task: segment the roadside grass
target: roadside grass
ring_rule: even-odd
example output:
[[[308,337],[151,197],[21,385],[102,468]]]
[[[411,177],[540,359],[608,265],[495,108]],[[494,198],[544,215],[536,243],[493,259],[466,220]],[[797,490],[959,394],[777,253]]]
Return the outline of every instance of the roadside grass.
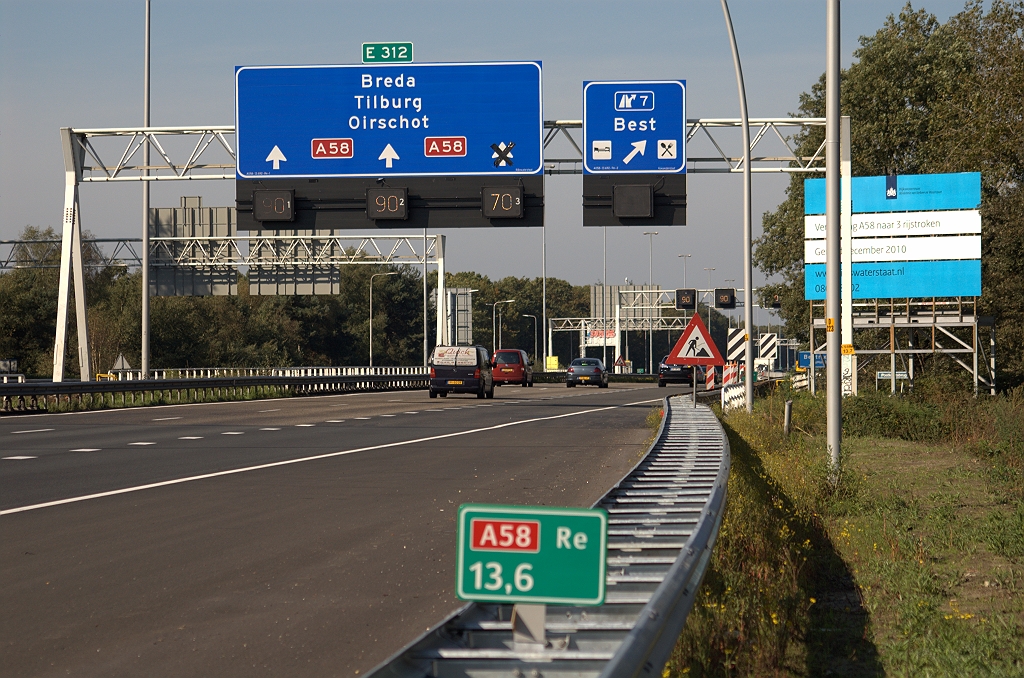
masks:
[[[905,400],[872,394],[844,401],[843,475],[837,485],[830,484],[824,440],[824,399],[781,391],[757,402],[753,415],[738,411],[723,418],[733,454],[727,510],[705,583],[665,672],[667,676],[881,676],[1024,676],[1024,494],[1021,480],[1024,454],[1024,390],[991,399],[964,398],[939,384]],[[793,398],[795,432],[787,437],[781,432],[785,399]]]

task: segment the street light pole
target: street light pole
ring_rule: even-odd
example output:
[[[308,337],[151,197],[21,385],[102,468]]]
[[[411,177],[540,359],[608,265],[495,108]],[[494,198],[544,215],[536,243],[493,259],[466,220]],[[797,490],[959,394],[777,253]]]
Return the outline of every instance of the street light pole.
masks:
[[[380,276],[388,276],[397,275],[397,272],[373,273],[370,278],[369,297],[369,366],[373,367],[373,358],[372,343],[373,339],[372,334],[373,312],[372,308],[373,290],[373,278]]]
[[[711,294],[711,303],[708,304],[708,331],[710,334],[711,328],[711,309],[714,302],[714,294],[713,289],[711,286],[711,272],[717,269],[713,267],[706,267],[702,270],[708,271],[708,289]]]
[[[653,373],[653,301],[649,301],[649,304],[652,308],[645,310],[648,320],[648,326],[649,334],[648,341],[649,357],[648,374]],[[652,232],[643,232],[644,235],[649,237],[649,293],[653,293],[653,237],[658,235],[657,231]],[[650,300],[654,297],[649,297]]]
[[[498,304],[511,303],[515,301],[515,299],[508,299],[510,300],[497,301],[492,304],[492,356],[498,346],[497,341],[496,314],[496,309]]]
[[[537,352],[538,344],[537,336],[538,324],[538,319],[536,315],[527,314],[523,314],[522,313],[523,317],[528,317],[532,318],[534,322],[535,336],[534,356],[535,362],[538,358]]]
[[[686,286],[686,265],[687,259],[691,257],[691,254],[679,254],[678,257],[683,259],[683,288],[687,287]]]
[[[745,336],[745,363],[746,367],[745,390],[746,407],[748,414],[753,412],[753,385],[752,374],[754,366],[752,328],[753,324],[752,251],[751,182],[750,130],[744,81],[738,48],[732,21],[726,0],[721,0],[724,17],[729,36],[733,58],[739,97],[743,146],[743,235],[745,304],[744,308]]]

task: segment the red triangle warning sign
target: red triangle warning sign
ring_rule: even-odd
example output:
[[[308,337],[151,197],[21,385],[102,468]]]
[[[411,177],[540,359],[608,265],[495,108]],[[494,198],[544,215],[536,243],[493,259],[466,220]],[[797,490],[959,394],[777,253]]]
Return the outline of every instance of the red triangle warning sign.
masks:
[[[719,366],[724,365],[724,361],[719,351],[711,338],[709,333],[698,314],[694,315],[666,360],[666,364],[687,365]]]

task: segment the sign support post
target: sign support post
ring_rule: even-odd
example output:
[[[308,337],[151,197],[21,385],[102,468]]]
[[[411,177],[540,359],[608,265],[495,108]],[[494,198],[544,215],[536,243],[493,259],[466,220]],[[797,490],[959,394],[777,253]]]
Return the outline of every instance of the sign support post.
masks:
[[[840,264],[841,258],[840,225],[840,14],[840,0],[828,0],[827,9],[826,125],[825,140],[826,170],[826,309],[825,318],[827,362],[826,369],[826,389],[827,449],[830,456],[833,483],[838,483],[840,475],[839,471],[841,435],[841,332],[841,287]]]
[[[857,359],[853,348],[852,294],[852,176],[851,149],[851,116],[841,116],[841,218],[841,289],[842,304],[841,317],[842,353],[842,397],[857,395]]]

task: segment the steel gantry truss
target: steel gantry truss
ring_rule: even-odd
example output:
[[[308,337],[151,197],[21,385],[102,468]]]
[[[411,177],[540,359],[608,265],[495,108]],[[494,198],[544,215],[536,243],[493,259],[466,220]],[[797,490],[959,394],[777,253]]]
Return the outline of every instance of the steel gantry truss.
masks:
[[[824,141],[811,156],[798,156],[792,142],[794,136],[808,128],[825,126],[825,118],[751,118],[749,122],[752,134],[750,145],[751,153],[768,144],[769,139],[779,144],[775,155],[751,155],[751,171],[759,173],[820,173],[824,171]],[[730,133],[741,130],[741,121],[737,119],[688,119],[686,136],[687,152],[687,173],[743,173],[742,140],[739,149],[734,149],[737,139]],[[582,130],[582,120],[545,120],[545,174],[582,174],[582,141],[578,141],[569,130]],[[549,157],[547,150],[560,140],[569,146],[564,150],[565,157]],[[708,155],[694,155],[690,149],[696,143],[698,152]]]
[[[61,249],[61,239],[41,239],[26,241],[0,241],[0,271],[24,268],[58,268]],[[83,239],[83,247],[94,255],[84,262],[85,268],[104,268],[113,266],[138,267],[141,263],[141,257],[139,253],[140,238],[101,238],[101,239]],[[113,245],[108,253],[102,245]]]
[[[61,134],[65,168],[65,195],[62,225],[61,256],[53,381],[63,381],[69,305],[74,282],[81,379],[89,380],[92,372],[89,357],[79,194],[80,184],[89,183],[213,180],[235,179],[234,126],[136,127],[84,129],[61,128]],[[331,240],[333,236],[297,236],[286,243],[268,238],[220,239],[216,244],[193,238],[154,239],[149,248],[142,248],[139,264],[148,272],[151,251],[189,266],[232,265],[295,266],[300,258],[304,265],[320,258],[331,266],[356,263],[379,263],[366,258],[348,259]],[[791,143],[792,135],[824,124],[824,118],[755,118],[748,121],[755,131],[750,144],[750,152],[774,138],[781,142],[781,152],[750,157],[752,172],[822,172],[822,148],[810,157],[797,157]],[[730,150],[736,143],[727,132],[742,130],[740,119],[688,119],[687,144],[709,144],[709,155],[689,154],[687,173],[735,173],[743,171],[743,151]],[[572,132],[582,129],[582,120],[545,120],[545,174],[580,174],[582,170],[582,149]],[[554,157],[556,139],[569,144],[565,157]],[[143,159],[153,150],[158,161],[152,163]],[[253,256],[268,256],[266,263],[253,263]]]

